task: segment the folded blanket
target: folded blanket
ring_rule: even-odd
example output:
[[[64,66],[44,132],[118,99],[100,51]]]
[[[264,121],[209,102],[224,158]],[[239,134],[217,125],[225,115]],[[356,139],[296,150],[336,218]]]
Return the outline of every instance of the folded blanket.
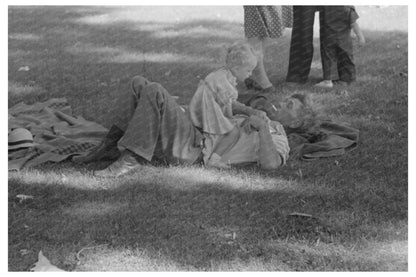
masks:
[[[24,167],[32,167],[49,161],[54,162],[58,162],[74,156],[86,154],[91,148],[99,144],[108,131],[105,127],[92,121],[88,121],[81,117],[72,115],[72,110],[65,98],[54,98],[44,102],[40,102],[30,105],[21,102],[8,109],[8,128],[9,132],[15,128],[26,128],[32,133],[34,141],[34,147],[11,152],[9,152],[9,170],[18,170]]]
[[[356,148],[358,143],[359,135],[359,130],[356,129],[349,126],[345,123],[339,123],[328,120],[316,120],[313,125],[310,125],[309,128],[300,128],[296,130],[289,131],[288,139],[291,151],[292,158],[298,157],[303,160],[314,160],[320,158],[330,157],[342,155],[348,151]]]

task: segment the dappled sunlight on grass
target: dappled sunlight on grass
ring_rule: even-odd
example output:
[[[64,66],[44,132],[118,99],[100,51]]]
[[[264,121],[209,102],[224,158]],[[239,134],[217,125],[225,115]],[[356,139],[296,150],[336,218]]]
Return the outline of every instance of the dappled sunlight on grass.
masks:
[[[175,271],[192,270],[192,268],[182,266],[166,257],[160,253],[153,253],[144,248],[135,248],[133,244],[131,247],[115,249],[106,246],[96,247],[97,248],[92,247],[84,252],[82,263],[77,269],[77,271],[141,271]]]
[[[241,38],[241,34],[237,33],[233,30],[219,30],[215,28],[203,26],[200,26],[187,28],[183,28],[179,30],[162,30],[154,33],[153,36],[159,38],[170,38],[181,37],[204,38],[208,36],[221,37],[225,37],[228,39],[234,39],[236,40]]]
[[[8,35],[9,39],[17,40],[34,41],[41,40],[42,38],[42,36],[41,35],[37,35],[32,33],[12,33]]]
[[[79,19],[74,22],[92,25],[106,25],[125,22],[138,23],[154,22],[171,23],[175,23],[179,22],[205,19],[232,22],[242,22],[243,18],[243,9],[240,5],[238,8],[231,6],[224,6],[220,7],[216,6],[160,6],[156,7],[152,6],[129,6],[128,8],[119,6],[116,6],[102,14],[85,16]]]
[[[81,219],[86,220],[93,219],[98,216],[108,216],[126,208],[129,204],[126,202],[104,202],[90,201],[92,202],[87,202],[80,204],[75,205],[68,208],[63,208],[63,215],[68,216],[74,216]]]
[[[281,179],[280,180],[275,178],[264,177],[254,172],[250,173],[238,174],[232,171],[224,171],[213,169],[207,169],[202,167],[198,168],[190,167],[191,168],[179,167],[177,168],[173,167],[167,169],[163,172],[168,186],[178,190],[191,190],[203,188],[220,188],[239,191],[272,191],[289,190],[294,189],[295,185],[293,182]],[[169,182],[169,180],[173,180],[173,182]]]
[[[39,95],[45,93],[46,93],[46,91],[40,87],[36,85],[22,85],[22,84],[11,81],[8,86],[9,97],[13,97],[33,95]]]
[[[375,82],[379,82],[383,79],[382,76],[378,76],[366,74],[359,74],[361,75],[357,76],[357,81],[364,82],[370,82],[374,83]]]
[[[140,31],[153,32],[156,34],[166,29],[172,28],[172,24],[167,23],[155,22],[143,22],[140,24],[136,24],[129,27],[130,30]]]
[[[21,182],[29,186],[50,186],[48,185],[60,186],[70,188],[76,188],[90,190],[100,190],[105,188],[106,180],[102,180],[98,178],[94,178],[91,174],[83,174],[78,172],[74,172],[66,171],[65,173],[53,171],[44,172],[33,169],[29,169],[27,170],[23,170],[19,172],[9,172],[9,181],[16,181]]]
[[[251,257],[245,260],[239,258],[228,261],[216,261],[211,263],[211,269],[209,270],[216,271],[238,271],[236,272],[243,271],[289,271],[294,270],[286,264],[278,257],[274,257],[266,260],[262,257]]]
[[[97,63],[106,63],[110,62],[115,63],[148,62],[159,63],[208,63],[212,61],[206,57],[200,57],[188,55],[165,52],[160,53],[146,52],[144,53],[139,51],[135,52],[126,49],[110,47],[105,47],[95,46],[91,44],[85,44],[77,43],[76,45],[67,48],[67,51],[72,54],[80,54],[97,55]]]

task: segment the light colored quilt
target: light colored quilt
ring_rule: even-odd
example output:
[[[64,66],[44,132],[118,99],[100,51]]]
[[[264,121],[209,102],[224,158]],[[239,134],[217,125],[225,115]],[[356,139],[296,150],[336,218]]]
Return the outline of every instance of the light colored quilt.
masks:
[[[105,127],[95,122],[89,121],[79,116],[72,115],[72,110],[65,98],[54,98],[44,102],[38,102],[31,105],[27,105],[22,102],[8,109],[8,131],[19,127],[28,129],[32,133],[34,140],[34,147],[11,152],[9,150],[9,170],[19,170],[24,167],[31,167],[39,165],[46,162],[59,162],[77,155],[85,155],[93,147],[99,144],[108,131]]]

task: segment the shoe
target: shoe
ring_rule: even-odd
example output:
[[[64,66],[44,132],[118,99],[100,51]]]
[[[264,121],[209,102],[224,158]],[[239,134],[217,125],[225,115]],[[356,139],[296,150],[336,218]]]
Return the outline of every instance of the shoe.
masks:
[[[231,169],[231,166],[221,161],[221,156],[215,153],[213,153],[207,163],[206,166],[210,168],[228,169]]]
[[[142,165],[139,163],[132,152],[128,150],[124,150],[118,160],[116,161],[110,165],[105,169],[97,171],[94,172],[94,175],[98,177],[112,177],[116,178],[127,173],[137,169],[141,168]]]
[[[316,84],[315,83],[315,87],[326,88],[333,88],[333,82],[330,80],[324,80],[320,82]]]
[[[77,163],[89,163],[95,161],[102,160],[106,160],[104,159],[111,160],[116,159],[121,155],[117,147],[117,143],[119,139],[123,136],[124,132],[115,125],[113,125],[105,137],[98,146],[94,147],[87,155],[83,156],[75,156],[72,160]]]

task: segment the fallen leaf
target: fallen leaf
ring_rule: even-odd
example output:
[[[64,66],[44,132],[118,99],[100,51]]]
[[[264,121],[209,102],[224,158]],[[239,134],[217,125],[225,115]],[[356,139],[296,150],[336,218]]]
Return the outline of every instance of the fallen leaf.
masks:
[[[31,271],[37,272],[50,271],[55,271],[62,272],[65,270],[62,270],[55,266],[51,264],[49,260],[43,255],[41,250],[40,249],[38,256],[38,261],[35,263],[34,267],[31,268]]]
[[[30,195],[19,194],[15,196],[17,197],[15,198],[19,198],[20,201],[18,202],[21,203],[26,200],[30,199],[34,199],[34,197]]]
[[[301,169],[298,169],[297,174],[301,180],[302,178],[303,180],[303,173]]]
[[[292,213],[288,215],[293,216],[308,217],[313,217],[313,216],[309,214],[296,212],[292,212]]]
[[[29,66],[24,66],[22,67],[21,67],[17,70],[20,71],[29,71],[30,70]]]
[[[21,255],[25,255],[29,254],[30,251],[27,249],[22,249],[19,251]]]
[[[346,97],[350,96],[349,95],[349,92],[346,90],[341,90],[339,93],[339,95]]]

